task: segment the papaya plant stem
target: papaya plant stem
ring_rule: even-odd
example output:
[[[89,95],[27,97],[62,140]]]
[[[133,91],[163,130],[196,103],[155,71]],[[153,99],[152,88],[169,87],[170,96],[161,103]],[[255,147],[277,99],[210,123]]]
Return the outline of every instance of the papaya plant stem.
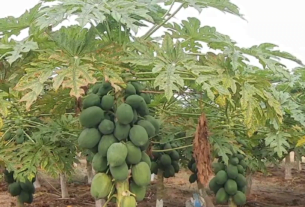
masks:
[[[117,197],[114,195],[112,195],[105,203],[103,206],[104,207],[106,207],[113,197]]]
[[[200,197],[204,199],[205,205],[208,207],[214,207],[214,205],[211,198],[209,196],[206,191],[206,188],[201,183],[197,181],[197,184]]]
[[[164,112],[168,114],[177,115],[192,116],[196,116],[197,117],[201,115],[201,114],[190,113],[186,113],[174,112],[170,112],[165,110],[161,110]],[[215,116],[213,115],[209,115],[211,116],[205,115],[208,117],[214,117],[215,119]]]
[[[170,7],[167,12],[163,15],[162,19],[167,18],[165,17],[169,14],[173,7],[176,2],[174,1],[176,0],[174,0],[170,6]]]
[[[156,207],[163,207],[163,203],[164,187],[164,182],[163,171],[159,169],[157,175],[157,194],[156,203]]]
[[[135,79],[127,79],[125,80],[131,82],[142,81],[152,81],[156,79],[154,78],[139,78]]]
[[[161,27],[165,24],[173,17],[184,7],[185,3],[182,3],[177,9],[176,11],[175,11],[167,18],[162,22],[159,24],[152,27],[147,33],[143,35],[143,38],[146,39],[149,37]]]
[[[231,198],[229,202],[229,207],[237,207],[237,206]]]
[[[116,205],[117,207],[121,207],[120,204],[127,191],[129,191],[129,183],[127,178],[125,181],[120,182],[116,182],[117,197],[116,201]]]
[[[11,105],[15,108],[19,116],[20,114],[21,116],[21,113],[17,106],[13,103]]]
[[[115,184],[113,184],[111,188],[111,190],[108,196],[107,197],[108,201],[110,197],[111,198],[114,196],[110,194],[112,193],[114,188],[115,188]]]
[[[20,202],[18,198],[17,199],[17,207],[24,207],[24,203]]]
[[[79,137],[77,135],[66,132],[62,132],[63,135],[69,135],[75,137]]]
[[[179,140],[185,139],[194,138],[194,136],[187,136],[183,137],[171,140],[166,142],[162,142],[162,144],[163,144],[174,141]],[[157,142],[151,141],[152,143],[157,144],[161,144],[161,142]]]
[[[0,138],[4,137],[6,134],[7,133],[9,132],[11,128],[8,128]]]
[[[9,144],[15,139],[16,135],[14,137],[9,140],[10,141],[6,143],[5,146],[7,146]]]
[[[150,72],[137,72],[133,74],[136,75],[147,75],[154,74],[156,73]]]
[[[174,148],[162,150],[152,150],[152,152],[163,152],[170,151],[178,149],[189,148],[187,147],[191,147],[194,145],[190,144],[192,145],[188,145]]]
[[[36,142],[24,131],[24,133],[29,140],[34,143]]]
[[[33,121],[25,119],[22,119],[22,120],[32,123],[42,126],[43,126],[45,125],[38,122]]]

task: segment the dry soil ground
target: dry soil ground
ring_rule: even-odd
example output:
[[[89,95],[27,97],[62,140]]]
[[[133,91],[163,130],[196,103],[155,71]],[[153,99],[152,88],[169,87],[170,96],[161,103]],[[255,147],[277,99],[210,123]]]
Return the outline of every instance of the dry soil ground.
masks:
[[[247,207],[282,207],[284,206],[297,207],[305,206],[305,170],[299,173],[293,170],[293,180],[289,181],[284,181],[284,170],[280,168],[270,168],[268,176],[258,173],[254,175],[253,180],[252,192],[248,199]],[[34,197],[34,202],[30,205],[26,206],[45,207],[94,207],[94,201],[90,195],[90,186],[85,181],[84,176],[84,172],[78,169],[77,174],[70,180],[68,185],[69,189],[70,197],[69,199],[61,199],[59,181],[50,178],[42,174],[40,176],[40,180],[42,187],[38,189]],[[165,181],[165,189],[166,191],[164,207],[184,207],[186,201],[196,189],[196,184],[189,184],[188,180],[189,172],[183,171],[178,174],[175,178],[167,179]],[[16,206],[15,202],[15,198],[10,197],[7,191],[7,186],[3,181],[0,185],[0,207],[9,207]],[[145,200],[138,205],[138,207],[151,207],[155,206],[156,194],[156,185],[152,184],[147,193]]]

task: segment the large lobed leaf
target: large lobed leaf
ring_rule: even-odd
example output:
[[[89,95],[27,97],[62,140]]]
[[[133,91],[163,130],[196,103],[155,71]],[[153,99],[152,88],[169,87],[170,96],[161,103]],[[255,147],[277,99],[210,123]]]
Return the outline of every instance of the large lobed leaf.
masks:
[[[56,26],[61,23],[62,23],[64,19],[71,17],[73,15],[77,16],[76,20],[82,28],[89,23],[93,22],[96,24],[102,23],[107,20],[107,15],[111,15],[116,21],[120,22],[124,25],[136,32],[138,31],[138,25],[142,22],[136,18],[140,16],[143,20],[147,20],[153,22],[152,17],[148,13],[150,12],[149,8],[151,7],[147,2],[132,0],[134,1],[126,0],[105,1],[95,0],[59,0],[55,5],[42,8],[40,12],[42,15],[37,22],[40,28],[45,28],[51,25]]]
[[[195,65],[196,61],[195,57],[185,54],[181,45],[178,40],[175,44],[170,36],[165,36],[162,45],[152,44],[145,42],[139,41],[131,44],[132,52],[126,57],[122,58],[122,61],[133,64],[141,66],[152,66],[152,71],[156,76],[154,83],[154,87],[164,91],[165,95],[168,100],[173,96],[173,91],[179,91],[184,85],[184,79],[183,74],[188,74],[188,69]],[[141,55],[138,54],[141,53]]]
[[[22,14],[21,16],[16,18],[11,16],[10,16],[3,18],[0,19],[0,28],[1,28],[0,32],[0,36],[5,35],[10,35],[8,36],[14,35],[18,36],[22,30],[27,28],[30,27],[35,27],[35,23],[36,19],[42,15],[39,11],[40,7],[41,7],[41,3],[40,3],[36,5],[36,6]]]
[[[10,48],[12,50],[8,51],[1,56],[0,55],[0,59],[4,58],[11,64],[15,62],[18,59],[22,57],[21,53],[27,53],[32,50],[37,50],[38,48],[38,43],[30,40],[24,40],[22,41],[14,43],[16,44],[6,45],[6,49]],[[2,49],[4,45],[2,45]],[[0,46],[1,48],[1,44]]]
[[[220,33],[213,27],[205,26],[201,26],[200,21],[196,18],[192,17],[182,21],[180,24],[174,23],[168,24],[164,27],[166,27],[173,38],[181,40],[182,38],[182,46],[189,52],[197,52],[201,51],[203,43],[206,43],[211,49],[222,50],[225,55],[231,59],[231,64],[234,70],[236,70],[241,67],[245,70],[250,66],[250,62],[245,55],[249,55],[254,57],[258,59],[264,69],[272,70],[273,74],[279,75],[278,74],[287,79],[291,79],[289,72],[285,66],[281,63],[281,59],[285,59],[290,60],[302,65],[301,61],[290,53],[281,51],[275,49],[277,45],[270,43],[265,43],[258,45],[253,46],[249,48],[241,48],[237,46],[235,41],[234,41],[228,36]]]
[[[207,8],[209,7],[217,9],[224,12],[236,15],[242,18],[243,18],[243,16],[239,11],[239,10],[238,6],[230,2],[232,1],[229,0],[179,0],[177,1],[185,4],[188,6],[193,7],[199,11],[200,12],[201,12],[203,8]]]
[[[280,131],[276,131],[278,132],[272,132],[268,133],[266,138],[265,139],[265,144],[266,146],[270,146],[274,151],[280,158],[284,156],[283,155],[288,153],[287,149],[291,146],[290,145],[287,141],[287,138],[291,137],[291,135],[287,133]]]

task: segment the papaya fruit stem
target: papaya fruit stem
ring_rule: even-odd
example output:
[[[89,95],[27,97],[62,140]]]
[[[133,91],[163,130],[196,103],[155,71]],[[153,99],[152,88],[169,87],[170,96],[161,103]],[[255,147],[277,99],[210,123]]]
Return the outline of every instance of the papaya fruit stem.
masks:
[[[115,187],[114,183],[111,188],[111,190],[107,197],[108,200],[110,196],[112,198],[114,196],[111,196],[112,191],[113,193],[113,188]]]
[[[157,144],[163,144],[168,143],[179,140],[185,139],[194,138],[194,136],[184,136],[186,137],[182,137],[171,140],[172,141],[162,142],[163,143],[159,142],[151,141],[152,143]]]
[[[237,206],[234,202],[232,198],[229,200],[229,207],[237,207]]]
[[[189,145],[187,145],[174,148],[167,149],[163,150],[152,150],[152,152],[163,152],[172,151],[177,149],[181,149],[189,147],[193,147],[193,144]]]
[[[117,202],[116,205],[117,207],[121,207],[120,205],[122,200],[126,193],[127,192],[129,192],[129,183],[127,178],[125,181],[120,182],[116,182],[117,197],[116,202]]]
[[[109,197],[103,206],[104,207],[106,207],[113,197],[116,197],[116,195],[112,195],[111,197],[110,195],[110,199]]]

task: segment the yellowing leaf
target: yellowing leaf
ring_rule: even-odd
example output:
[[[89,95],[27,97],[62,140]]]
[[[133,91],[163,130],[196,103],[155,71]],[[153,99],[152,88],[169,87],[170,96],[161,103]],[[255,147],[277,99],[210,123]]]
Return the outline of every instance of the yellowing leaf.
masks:
[[[226,105],[226,97],[224,95],[220,95],[215,99],[215,103],[217,104],[222,108],[224,108]]]
[[[303,146],[305,143],[305,136],[304,136],[300,138],[297,143],[296,146],[297,147]]]
[[[2,129],[3,125],[3,120],[0,116],[0,129]],[[0,134],[0,136],[1,136],[1,135]]]

